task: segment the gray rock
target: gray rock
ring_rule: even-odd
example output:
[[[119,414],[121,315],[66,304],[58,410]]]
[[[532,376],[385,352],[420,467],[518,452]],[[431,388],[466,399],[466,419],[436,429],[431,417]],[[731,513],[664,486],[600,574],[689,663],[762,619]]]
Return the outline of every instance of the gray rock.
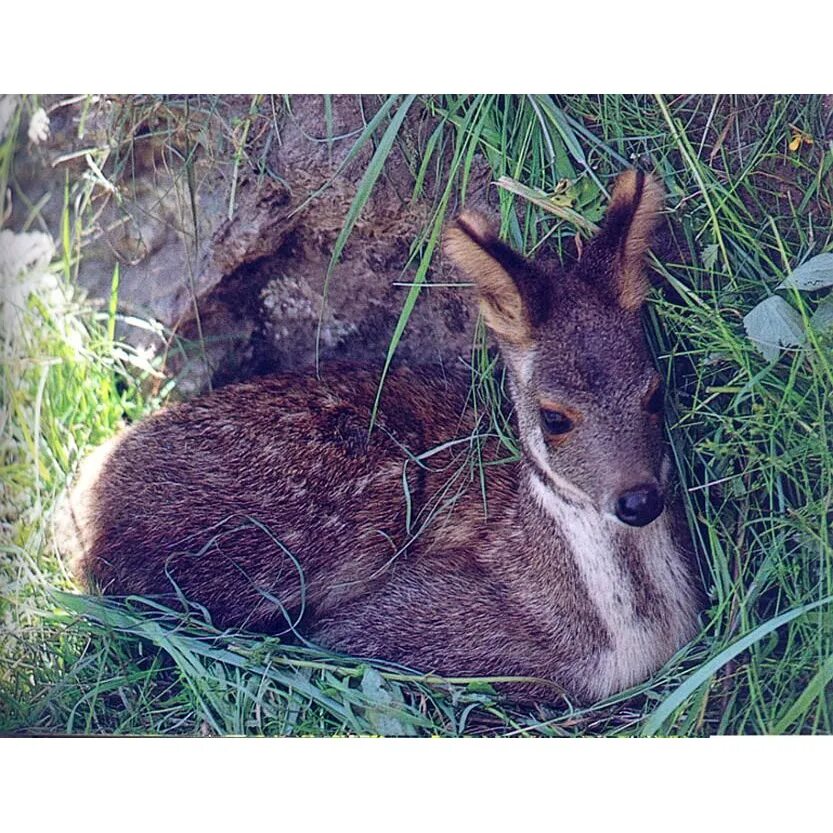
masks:
[[[402,148],[395,147],[325,289],[325,278],[332,250],[373,149],[366,147],[336,176],[356,137],[379,103],[370,97],[332,96],[333,141],[326,138],[323,96],[265,97],[256,102],[246,97],[192,97],[186,101],[135,96],[66,104],[56,99],[47,102],[53,129],[48,143],[31,149],[20,177],[30,192],[50,190],[42,215],[54,236],[59,227],[64,177],[96,177],[81,152],[86,148],[110,148],[89,208],[83,215],[90,224],[77,281],[94,300],[109,297],[114,265],[120,266],[119,310],[131,319],[152,319],[164,325],[163,338],[129,322],[120,329],[124,339],[165,356],[166,370],[177,374],[184,395],[258,373],[313,364],[320,321],[320,359],[345,358],[381,366],[414,273],[405,269],[412,243],[432,217],[429,201],[411,202],[414,175]],[[412,363],[454,363],[471,352],[473,315],[467,291],[454,286],[423,289],[395,358]],[[491,175],[480,159],[471,180],[469,204],[483,204]],[[430,116],[415,105],[403,127],[404,147],[415,133],[431,128]],[[455,281],[437,255],[427,282]]]

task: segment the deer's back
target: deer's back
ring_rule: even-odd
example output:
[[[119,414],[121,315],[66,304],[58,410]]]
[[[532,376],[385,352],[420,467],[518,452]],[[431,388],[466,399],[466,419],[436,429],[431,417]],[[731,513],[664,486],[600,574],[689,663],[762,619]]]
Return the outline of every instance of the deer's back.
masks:
[[[87,582],[110,594],[173,595],[178,591],[209,609],[217,622],[279,631],[304,609],[306,622],[366,593],[388,577],[389,569],[430,512],[441,509],[437,492],[457,457],[453,445],[420,461],[418,456],[470,431],[465,410],[466,380],[429,378],[404,369],[389,376],[374,429],[368,434],[378,375],[339,366],[321,380],[298,374],[268,377],[236,385],[163,411],[127,430],[88,462],[69,503],[78,570]]]

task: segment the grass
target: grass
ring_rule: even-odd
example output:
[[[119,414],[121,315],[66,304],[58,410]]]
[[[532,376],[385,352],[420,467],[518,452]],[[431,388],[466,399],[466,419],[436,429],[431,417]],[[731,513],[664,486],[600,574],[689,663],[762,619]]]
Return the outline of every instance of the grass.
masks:
[[[633,162],[658,171],[669,191],[669,223],[655,266],[670,288],[654,294],[646,324],[669,391],[669,436],[709,599],[700,634],[652,679],[603,703],[528,713],[498,701],[488,680],[432,680],[402,669],[207,626],[197,609],[184,617],[137,598],[121,604],[78,595],[50,543],[50,510],[81,455],[114,432],[123,418],[136,419],[158,407],[169,389],[159,383],[159,366],[116,340],[118,273],[104,309],[78,303],[72,288],[86,233],[105,190],[91,178],[68,178],[55,258],[44,279],[28,293],[21,327],[3,335],[2,658],[0,662],[0,731],[11,733],[338,735],[342,734],[558,736],[826,733],[833,731],[833,547],[830,530],[833,483],[833,332],[814,333],[806,346],[767,362],[744,332],[743,317],[807,257],[833,249],[831,115],[819,97],[518,96],[483,95],[379,98],[360,134],[335,137],[329,99],[321,132],[330,150],[341,141],[351,146],[350,165],[367,146],[373,149],[333,256],[334,263],[392,153],[405,159],[413,174],[413,197],[430,207],[402,274],[407,290],[387,355],[387,368],[429,274],[445,220],[463,203],[478,166],[487,165],[492,181],[505,176],[517,185],[496,190],[502,233],[529,254],[546,245],[564,259],[602,215],[613,176]],[[234,178],[244,166],[264,176],[268,145],[279,140],[276,114],[291,106],[291,99],[249,98],[242,119],[233,124],[221,98],[122,101],[111,150],[93,159],[101,176],[114,183],[130,175],[131,138],[138,122],[168,132],[186,182],[197,143],[233,161]],[[473,351],[473,399],[488,425],[514,450],[481,327]],[[14,161],[33,100],[25,100],[0,145],[0,194],[15,188]],[[826,294],[787,290],[781,293],[807,321]],[[197,112],[199,129],[176,130]],[[225,145],[206,125],[227,129]],[[475,456],[473,474],[482,477],[485,467]]]

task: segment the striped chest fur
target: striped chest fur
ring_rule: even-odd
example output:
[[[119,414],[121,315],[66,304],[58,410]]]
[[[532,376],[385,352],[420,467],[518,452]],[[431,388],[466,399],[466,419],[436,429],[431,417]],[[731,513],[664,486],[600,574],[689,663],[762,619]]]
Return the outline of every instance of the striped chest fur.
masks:
[[[605,631],[604,648],[589,648],[591,655],[586,658],[584,686],[594,697],[603,697],[633,685],[649,676],[666,662],[675,651],[693,635],[697,602],[686,557],[674,543],[667,516],[642,529],[631,530],[592,509],[562,500],[534,473],[529,472],[529,487],[539,507],[558,527],[563,557],[573,564],[589,604],[583,615],[597,620]]]

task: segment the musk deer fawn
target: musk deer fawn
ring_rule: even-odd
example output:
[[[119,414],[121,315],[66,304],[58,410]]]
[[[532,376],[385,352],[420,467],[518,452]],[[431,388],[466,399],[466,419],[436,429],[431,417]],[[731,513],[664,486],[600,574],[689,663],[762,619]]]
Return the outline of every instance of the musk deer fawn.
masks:
[[[467,379],[414,369],[393,370],[386,381],[374,428],[369,432],[378,375],[344,365],[319,378],[289,373],[243,382],[168,408],[126,430],[90,456],[67,503],[63,534],[82,580],[103,593],[189,599],[205,607],[216,624],[276,633],[295,632],[326,648],[404,664],[421,671],[454,676],[510,675],[531,679],[504,689],[516,701],[555,700],[559,691],[584,701],[609,695],[646,679],[695,633],[699,599],[680,514],[669,505],[669,462],[662,449],[662,387],[645,342],[639,315],[649,287],[643,263],[664,194],[657,180],[631,170],[618,178],[604,224],[571,271],[552,273],[530,263],[502,242],[482,217],[467,211],[447,230],[444,252],[479,289],[480,308],[504,355],[521,449],[521,460],[465,471],[453,496],[446,486],[462,441],[473,429]],[[499,457],[500,442],[492,439],[480,452],[486,463]]]

